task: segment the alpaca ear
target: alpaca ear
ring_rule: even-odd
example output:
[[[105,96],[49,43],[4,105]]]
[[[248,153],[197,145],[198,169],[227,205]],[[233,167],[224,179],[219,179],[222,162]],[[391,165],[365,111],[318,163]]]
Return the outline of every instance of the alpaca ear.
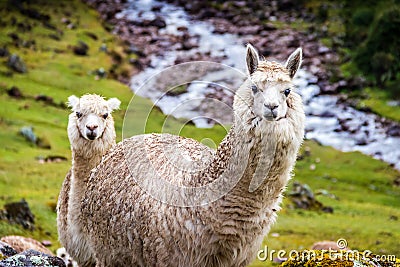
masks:
[[[288,70],[290,78],[293,78],[296,73],[298,70],[302,62],[302,50],[301,48],[297,48],[289,57],[285,65],[285,68]]]
[[[121,101],[116,98],[110,98],[107,102],[110,109],[112,111],[116,109],[119,109],[121,102]]]
[[[259,57],[258,53],[254,47],[250,44],[248,44],[246,50],[246,62],[248,71],[250,75],[254,73],[256,70],[258,66],[259,61]]]
[[[69,96],[68,99],[67,104],[69,108],[70,106],[72,110],[75,110],[76,107],[79,103],[79,98],[77,96],[73,95]]]

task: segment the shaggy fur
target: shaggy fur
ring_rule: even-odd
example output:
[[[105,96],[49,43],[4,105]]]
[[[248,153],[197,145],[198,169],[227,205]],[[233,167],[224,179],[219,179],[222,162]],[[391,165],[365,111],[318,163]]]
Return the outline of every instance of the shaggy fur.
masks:
[[[235,123],[215,152],[194,140],[167,134],[151,134],[135,136],[125,140],[107,153],[100,164],[92,171],[86,189],[82,189],[81,213],[76,227],[82,228],[90,251],[94,253],[97,267],[114,266],[246,266],[254,259],[263,239],[276,219],[283,192],[290,178],[298,150],[303,140],[305,116],[300,96],[293,91],[286,96],[285,90],[292,87],[291,79],[301,63],[301,50],[296,50],[289,59],[285,66],[275,63],[259,61],[257,52],[249,45],[247,49],[247,64],[250,75],[248,80],[238,89],[234,101]],[[156,179],[161,182],[157,190],[163,192],[162,182],[168,181],[172,184],[197,187],[216,181],[223,176],[226,182],[242,170],[244,171],[239,180],[228,193],[213,202],[199,206],[187,207],[173,206],[157,200],[150,195],[158,192],[145,192],[136,181]],[[266,151],[273,154],[271,165],[264,164],[263,148],[269,146],[274,138],[276,150]],[[267,102],[274,104],[274,110],[264,107]],[[252,182],[257,173],[262,175],[262,179]]]
[[[61,258],[64,262],[66,267],[79,267],[76,261],[73,260],[71,256],[67,253],[64,247],[57,249],[56,254],[57,257]]]
[[[0,239],[0,241],[1,241],[6,243],[16,250],[19,253],[31,249],[41,252],[45,254],[53,256],[53,253],[37,240],[31,238],[20,236],[5,236]]]
[[[101,157],[115,144],[116,135],[114,127],[114,123],[111,113],[114,109],[118,109],[120,104],[118,99],[112,98],[107,101],[97,95],[85,95],[80,98],[73,96],[69,97],[68,105],[71,107],[73,112],[69,115],[68,130],[68,136],[71,144],[72,156],[72,168],[68,173],[63,183],[59,197],[57,208],[57,223],[60,242],[66,249],[71,256],[81,262],[81,267],[94,265],[94,260],[91,253],[86,246],[85,239],[81,235],[81,230],[75,222],[80,211],[80,200],[79,196],[83,194],[90,171],[93,168],[101,161]],[[96,133],[96,139],[92,140],[87,137],[87,127],[95,127]]]

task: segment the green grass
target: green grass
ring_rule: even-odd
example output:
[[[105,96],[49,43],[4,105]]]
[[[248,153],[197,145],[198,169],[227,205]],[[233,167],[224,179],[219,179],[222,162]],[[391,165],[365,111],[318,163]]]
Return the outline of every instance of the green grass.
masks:
[[[320,195],[316,198],[325,205],[333,207],[335,213],[331,214],[319,212],[291,209],[290,201],[286,198],[283,205],[283,209],[280,213],[277,222],[271,230],[270,235],[263,241],[269,250],[283,250],[287,251],[309,249],[314,242],[324,240],[331,240],[335,241],[341,238],[345,238],[350,248],[362,251],[367,249],[379,254],[390,254],[399,257],[400,245],[398,241],[400,237],[399,220],[393,220],[394,217],[400,218],[400,189],[393,186],[393,177],[399,176],[399,173],[380,161],[374,160],[359,153],[343,153],[327,147],[323,147],[308,140],[303,147],[309,147],[311,152],[310,156],[298,161],[294,179],[303,183],[307,183],[313,190],[324,189],[339,199],[334,199]],[[251,266],[273,266],[270,261],[262,262],[256,259]],[[315,170],[310,169],[311,164],[317,165]]]
[[[0,58],[0,208],[7,202],[26,199],[36,217],[36,229],[32,231],[25,230],[16,225],[10,225],[4,221],[0,221],[0,236],[16,234],[32,237],[38,240],[48,239],[53,242],[52,251],[59,246],[57,239],[55,206],[62,181],[70,166],[71,157],[66,129],[69,110],[58,105],[54,106],[35,101],[34,97],[39,94],[44,94],[53,98],[56,104],[65,103],[70,94],[98,93],[108,97],[118,97],[122,102],[121,110],[114,114],[118,139],[148,132],[168,132],[191,137],[212,146],[219,143],[228,130],[221,126],[210,129],[199,129],[183,121],[164,116],[159,110],[153,107],[150,101],[133,95],[128,87],[114,80],[104,79],[96,80],[91,72],[97,68],[102,67],[109,71],[113,64],[112,58],[98,49],[103,42],[107,44],[109,51],[114,50],[126,57],[119,41],[103,29],[95,12],[76,0],[61,5],[59,1],[41,2],[35,4],[41,11],[51,15],[51,22],[64,32],[60,41],[51,40],[47,35],[54,32],[43,27],[39,21],[33,21],[24,17],[15,10],[0,9],[1,20],[8,22],[13,15],[18,21],[28,21],[35,25],[31,32],[18,33],[21,39],[35,39],[37,46],[36,51],[29,48],[18,48],[12,45],[8,33],[17,31],[16,27],[8,25],[0,28],[0,46],[6,45],[11,52],[19,54],[27,64],[28,73],[7,76],[6,58]],[[400,174],[386,164],[358,153],[342,153],[328,147],[323,147],[311,141],[307,141],[304,146],[310,147],[311,154],[297,163],[294,179],[310,185],[314,190],[325,189],[337,196],[339,200],[332,199],[324,196],[316,196],[322,203],[333,207],[335,213],[331,214],[289,209],[290,202],[286,199],[277,221],[271,232],[279,235],[269,235],[264,242],[271,249],[284,250],[307,248],[315,241],[327,239],[336,240],[341,237],[347,239],[350,247],[358,249],[369,249],[377,253],[390,253],[399,256],[400,246],[398,242],[400,235],[399,222],[389,218],[400,218],[400,189],[393,186],[393,180]],[[33,126],[35,134],[49,141],[51,150],[36,148],[17,133],[22,126]],[[69,47],[82,39],[90,45],[89,56],[83,57],[75,56]],[[72,12],[72,21],[80,21],[79,26],[76,30],[69,30],[60,21],[66,11]],[[40,164],[36,158],[56,154],[68,158],[67,162]],[[15,85],[24,93],[25,99],[15,99],[8,96],[5,90]],[[100,38],[96,41],[86,37],[85,31],[93,32]],[[256,260],[252,266],[271,266],[270,262],[260,262]],[[311,163],[316,165],[316,170],[310,170]],[[55,48],[65,52],[55,53]],[[127,117],[123,125],[125,113]]]
[[[392,100],[398,100],[392,98],[390,93],[384,90],[377,88],[374,89],[370,88],[366,88],[363,90],[363,94],[367,95],[367,98],[360,101],[359,106],[362,107],[369,107],[375,113],[379,115],[387,118],[400,123],[400,106],[391,106],[387,103]]]

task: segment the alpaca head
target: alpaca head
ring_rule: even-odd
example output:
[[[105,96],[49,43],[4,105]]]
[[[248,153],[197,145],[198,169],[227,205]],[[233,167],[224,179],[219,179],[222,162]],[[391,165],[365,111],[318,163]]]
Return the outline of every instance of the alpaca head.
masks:
[[[112,98],[106,101],[103,97],[92,94],[87,94],[79,98],[73,95],[68,98],[68,106],[70,106],[73,112],[69,115],[68,134],[72,146],[83,146],[87,143],[94,142],[106,142],[108,143],[115,142],[115,135],[114,122],[111,114],[114,110],[119,108],[120,102],[117,98]]]
[[[292,79],[299,68],[302,60],[302,51],[300,47],[290,55],[285,65],[276,62],[272,62],[263,60],[259,60],[259,56],[254,47],[249,44],[248,43],[246,59],[247,67],[250,77],[250,85],[251,89],[247,94],[246,98],[251,99],[250,104],[252,111],[260,120],[273,121],[278,121],[286,117],[288,109],[289,98],[291,97],[292,83]]]

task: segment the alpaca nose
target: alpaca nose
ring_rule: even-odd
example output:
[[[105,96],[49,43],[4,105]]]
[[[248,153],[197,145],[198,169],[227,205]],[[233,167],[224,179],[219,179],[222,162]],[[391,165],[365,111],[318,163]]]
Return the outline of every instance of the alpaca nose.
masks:
[[[272,111],[278,108],[280,106],[277,104],[273,103],[265,104],[264,102],[264,106],[268,109]]]
[[[97,127],[98,129],[98,125],[86,125],[86,128],[92,131],[94,131]]]

